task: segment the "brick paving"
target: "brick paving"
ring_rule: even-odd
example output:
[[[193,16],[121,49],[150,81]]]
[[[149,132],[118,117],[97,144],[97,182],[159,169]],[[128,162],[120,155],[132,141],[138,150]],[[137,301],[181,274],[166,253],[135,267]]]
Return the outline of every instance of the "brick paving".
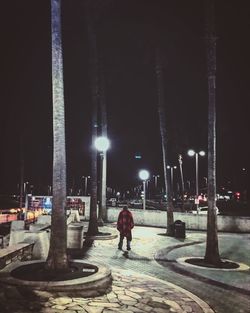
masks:
[[[171,237],[164,236],[165,230],[147,227],[135,227],[133,234],[132,251],[128,252],[117,250],[118,238],[110,240],[95,240],[93,246],[88,249],[84,258],[88,262],[99,262],[107,264],[112,269],[113,281],[112,288],[105,295],[93,298],[83,298],[76,295],[66,296],[60,293],[54,294],[46,292],[37,292],[38,299],[30,299],[27,294],[23,294],[22,290],[18,291],[15,287],[5,286],[0,289],[0,313],[27,313],[31,312],[42,313],[56,313],[60,312],[71,313],[78,313],[139,312],[156,312],[211,313],[225,313],[232,312],[232,308],[236,308],[235,312],[248,313],[250,305],[249,297],[243,293],[239,293],[234,290],[204,283],[195,278],[193,274],[201,274],[206,277],[222,281],[229,285],[244,284],[246,291],[249,284],[249,271],[228,274],[222,271],[199,270],[191,269],[190,275],[186,276],[173,272],[171,268],[177,258],[181,256],[203,254],[199,249],[202,244],[196,244],[205,240],[205,233],[199,232],[188,233],[186,239],[181,241]],[[223,255],[237,261],[248,261],[249,235],[220,234],[220,240],[227,245],[221,244],[223,248]],[[164,262],[164,266],[155,261],[156,255],[161,256]],[[115,227],[110,226],[103,227],[103,231],[115,231]],[[239,240],[246,243],[243,246],[239,245]],[[232,249],[232,242],[237,248]],[[171,247],[178,247],[174,251]],[[230,239],[231,245],[227,244]]]
[[[115,269],[113,272],[113,281],[111,290],[105,295],[93,298],[73,297],[63,296],[59,293],[53,293],[37,291],[38,298],[33,300],[29,299],[14,287],[8,287],[1,295],[1,307],[0,312],[26,313],[30,312],[53,313],[63,312],[66,313],[113,313],[111,312],[141,313],[145,312],[152,313],[212,313],[214,312],[205,302],[189,292],[181,288],[167,282],[134,272]]]

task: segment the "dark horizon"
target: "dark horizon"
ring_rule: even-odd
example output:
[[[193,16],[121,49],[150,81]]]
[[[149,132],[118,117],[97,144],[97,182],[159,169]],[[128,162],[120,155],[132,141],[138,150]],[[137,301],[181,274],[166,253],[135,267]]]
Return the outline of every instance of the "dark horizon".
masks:
[[[156,33],[165,57],[164,82],[169,138],[169,158],[171,165],[178,165],[178,153],[183,154],[184,180],[195,180],[195,161],[186,155],[189,148],[207,151],[207,105],[208,105],[204,15],[202,1],[194,0],[187,3],[180,0],[174,2],[161,0],[116,2],[109,0],[100,10],[100,18],[98,26],[98,47],[102,53],[108,118],[108,135],[111,141],[111,147],[108,153],[108,186],[124,190],[139,183],[138,172],[141,168],[147,168],[152,175],[162,174],[162,161],[157,109],[157,97],[152,55]],[[24,179],[36,187],[51,185],[52,177],[52,111],[51,78],[50,15],[50,0],[35,3],[30,0],[23,3],[15,1],[2,4],[1,17],[1,35],[2,40],[1,59],[1,120],[0,193],[15,193],[20,179],[20,140],[22,134],[23,142],[25,170]],[[246,189],[246,183],[248,152],[247,146],[249,130],[247,118],[247,107],[249,103],[249,30],[249,4],[243,0],[233,4],[223,0],[216,4],[217,62],[217,92],[216,96],[217,114],[217,183],[218,187],[230,181],[234,189]],[[91,104],[88,70],[88,46],[83,7],[80,0],[71,2],[62,1],[64,77],[66,124],[67,171],[68,189],[74,183],[80,186],[82,176],[90,175],[90,160],[91,138],[90,130]],[[206,158],[199,158],[200,181],[207,176],[207,165]],[[135,153],[141,153],[142,160],[135,160]]]

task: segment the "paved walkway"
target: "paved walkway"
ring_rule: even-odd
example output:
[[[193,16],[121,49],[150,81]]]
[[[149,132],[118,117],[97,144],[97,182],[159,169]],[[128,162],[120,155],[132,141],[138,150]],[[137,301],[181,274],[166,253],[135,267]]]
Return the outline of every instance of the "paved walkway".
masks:
[[[59,293],[55,294],[39,291],[36,293],[39,299],[29,299],[28,295],[24,295],[14,287],[8,287],[5,292],[0,293],[1,299],[1,305],[0,312],[26,313],[29,312],[54,313],[101,313],[122,312],[131,313],[135,312],[169,313],[173,312],[180,313],[212,313],[214,312],[206,303],[196,296],[188,291],[170,283],[131,271],[122,271],[119,269],[113,269],[113,279],[112,289],[105,295],[93,298],[86,298],[63,296]]]
[[[104,242],[100,241],[95,241],[93,247],[87,252],[86,257],[89,261],[104,262],[112,268],[128,269],[173,283],[191,292],[207,302],[214,311],[221,313],[231,313],[232,307],[237,307],[237,312],[246,313],[250,313],[250,270],[238,271],[234,271],[216,270],[189,266],[178,263],[176,260],[182,257],[204,256],[206,236],[206,232],[187,231],[186,239],[181,239],[165,236],[166,231],[162,228],[142,227],[136,226],[133,232],[132,250],[128,253],[124,251],[117,250],[118,239]],[[241,262],[250,265],[250,234],[219,233],[219,250],[222,258],[231,260],[235,262]],[[115,225],[108,225],[108,228],[103,228],[104,231],[113,226],[114,230]]]
[[[88,249],[84,258],[88,262],[99,262],[107,264],[111,267],[113,278],[112,288],[106,295],[93,298],[65,297],[62,293],[52,294],[45,292],[37,292],[38,298],[33,300],[14,287],[0,288],[0,313],[26,313],[30,312],[53,313],[63,312],[72,313],[148,312],[159,313],[169,312],[186,313],[231,313],[234,306],[235,312],[250,313],[250,302],[249,298],[250,286],[250,271],[233,271],[213,270],[189,267],[175,261],[184,256],[204,256],[205,232],[187,232],[187,239],[178,239],[165,236],[165,229],[136,226],[133,232],[132,250],[130,252],[117,250],[118,238],[110,240],[95,240],[92,247]],[[219,233],[219,239],[221,256],[236,262],[242,262],[250,266],[249,256],[250,252],[250,234],[231,234]],[[115,226],[110,224],[99,229],[105,232],[116,232]]]

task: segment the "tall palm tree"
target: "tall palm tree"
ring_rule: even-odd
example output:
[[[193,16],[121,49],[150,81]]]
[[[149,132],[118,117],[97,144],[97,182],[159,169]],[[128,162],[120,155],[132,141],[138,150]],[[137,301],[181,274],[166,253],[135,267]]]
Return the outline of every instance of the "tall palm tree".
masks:
[[[53,140],[54,144],[53,157],[53,204],[51,226],[51,232],[49,253],[46,263],[46,269],[60,271],[68,268],[68,262],[66,250],[67,248],[67,237],[66,214],[65,205],[66,207],[66,164],[65,141],[65,127],[64,104],[63,66],[61,30],[61,0],[51,0],[51,22],[52,44],[52,81],[53,103]]]
[[[92,141],[91,164],[91,193],[90,216],[88,231],[89,236],[99,233],[98,227],[97,210],[97,201],[98,197],[97,192],[97,152],[94,148],[94,142],[98,134],[98,115],[100,107],[99,106],[101,101],[101,125],[103,125],[101,130],[102,134],[106,134],[106,127],[107,123],[105,122],[106,116],[106,109],[104,101],[104,95],[100,96],[102,88],[100,84],[98,51],[97,46],[97,33],[96,35],[97,22],[100,16],[100,12],[108,5],[111,0],[101,1],[103,0],[84,0],[84,5],[89,47],[90,81],[91,87],[92,109]],[[106,204],[106,176],[103,172],[101,184],[103,191],[101,191],[104,196],[100,197],[100,219],[105,218],[105,211],[104,211]],[[104,160],[102,170],[106,172],[106,152],[103,153]],[[103,199],[105,195],[105,205],[103,205]]]
[[[221,262],[218,245],[217,223],[216,206],[216,93],[216,38],[215,33],[214,10],[214,0],[206,0],[206,32],[207,54],[208,87],[208,94],[209,98],[208,109],[208,205],[207,228],[207,236],[205,258],[207,262],[215,265]]]
[[[168,157],[168,153],[167,155],[168,149],[167,145],[168,141],[167,132],[166,118],[164,93],[163,82],[163,69],[161,51],[157,46],[155,56],[155,70],[157,82],[158,104],[158,110],[160,130],[161,140],[163,159],[164,181],[165,185],[167,205],[167,235],[173,236],[173,225],[174,219],[173,214],[173,210],[172,193],[170,187],[170,182],[169,171],[167,171]]]
[[[100,189],[100,200],[99,215],[100,219],[102,222],[107,220],[106,196],[107,182],[107,151],[103,151],[102,157],[101,168],[101,176],[100,180],[101,184]],[[107,137],[107,113],[105,93],[104,78],[103,67],[101,67],[101,59],[99,59],[100,69],[100,111],[101,119],[100,117],[101,123],[101,134],[103,137]]]
[[[96,35],[94,27],[94,16],[91,5],[91,1],[85,1],[84,4],[86,22],[88,38],[89,46],[89,56],[90,70],[89,68],[90,76],[91,89],[92,109],[92,117],[91,128],[92,136],[91,159],[91,192],[90,213],[90,217],[88,229],[87,234],[91,236],[99,233],[98,227],[97,212],[97,151],[94,146],[95,139],[97,138],[98,116],[99,85],[98,76],[98,63],[97,44]]]
[[[20,141],[20,191],[19,206],[21,211],[23,207],[23,203],[24,185],[24,159],[23,142],[23,134],[21,134]]]

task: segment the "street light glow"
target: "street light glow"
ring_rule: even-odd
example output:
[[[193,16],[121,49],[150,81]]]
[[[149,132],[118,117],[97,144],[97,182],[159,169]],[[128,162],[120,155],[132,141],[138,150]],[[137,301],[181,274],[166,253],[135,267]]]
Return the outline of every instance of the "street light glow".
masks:
[[[189,150],[188,150],[187,154],[192,157],[193,156],[197,153],[192,149],[191,149]],[[206,152],[205,154],[205,151],[201,150],[203,151],[199,151],[198,154],[201,156],[205,156]]]
[[[96,138],[96,139],[94,143],[97,150],[100,151],[104,152],[108,150],[110,146],[110,143],[108,138],[104,137],[100,137]]]
[[[187,152],[189,156],[193,157],[195,154],[195,166],[196,176],[195,174],[196,178],[196,199],[194,199],[198,202],[196,204],[197,206],[197,212],[198,214],[199,200],[199,188],[198,183],[199,185],[198,174],[198,158],[199,154],[201,156],[205,156],[205,152],[203,151],[195,152],[194,150],[190,149],[191,150],[187,150],[189,151]]]
[[[189,150],[188,150],[187,154],[192,157],[193,156],[195,155],[195,151],[191,149]]]
[[[139,173],[139,175],[140,179],[145,180],[147,180],[149,177],[149,172],[146,170],[141,170]]]

